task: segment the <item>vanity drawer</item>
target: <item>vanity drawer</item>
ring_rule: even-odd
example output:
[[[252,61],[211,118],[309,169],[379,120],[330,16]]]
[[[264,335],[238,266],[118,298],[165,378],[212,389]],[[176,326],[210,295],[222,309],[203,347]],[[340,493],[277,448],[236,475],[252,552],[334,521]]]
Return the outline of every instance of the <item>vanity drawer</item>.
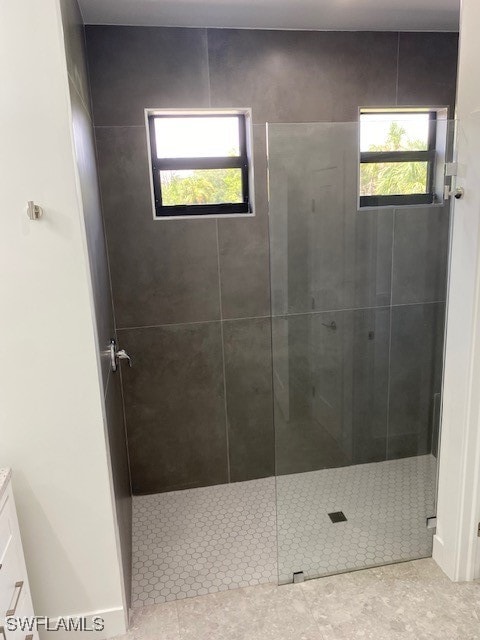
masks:
[[[0,619],[4,618],[9,610],[14,608],[17,598],[21,596],[23,591],[26,591],[26,583],[25,576],[22,569],[22,563],[19,557],[14,538],[12,536],[2,559],[2,567],[0,570]],[[16,587],[19,583],[23,584],[22,588]]]
[[[0,640],[38,640],[38,634],[19,629],[9,632],[4,620],[6,616],[23,617],[33,616],[33,610],[25,562],[12,489],[9,481],[0,500]]]
[[[2,634],[0,631],[0,640],[38,640],[38,633],[35,628],[31,631],[28,629],[24,629],[18,628],[14,630],[9,630],[5,623]],[[28,618],[32,616],[31,601],[30,595],[27,589],[28,585],[24,584],[23,590],[20,594],[18,599],[15,617],[22,618]],[[0,619],[0,626],[5,622]]]

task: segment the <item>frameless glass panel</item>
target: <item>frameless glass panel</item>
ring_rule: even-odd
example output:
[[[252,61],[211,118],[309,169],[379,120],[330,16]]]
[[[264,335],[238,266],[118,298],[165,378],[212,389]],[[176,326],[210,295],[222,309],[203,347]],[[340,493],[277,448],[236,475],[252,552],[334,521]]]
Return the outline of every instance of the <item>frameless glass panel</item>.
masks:
[[[155,134],[157,154],[158,158],[194,158],[240,156],[239,123],[238,117],[230,117],[226,116],[218,117],[210,116],[208,117],[159,117],[155,119]]]
[[[360,166],[360,196],[424,194],[428,192],[428,162],[386,162],[384,163],[362,163]]]
[[[160,176],[162,196],[162,202],[165,206],[207,204],[241,203],[243,199],[242,192],[242,169],[212,169],[161,171]]]
[[[404,114],[373,113],[360,115],[360,152],[387,151],[419,151],[428,149],[429,131],[429,113]]]
[[[279,582],[292,582],[294,573],[302,572],[306,578],[428,556],[432,549],[432,529],[427,528],[427,518],[435,515],[436,463],[440,408],[450,205],[358,210],[359,123],[268,124],[268,144],[273,367]]]

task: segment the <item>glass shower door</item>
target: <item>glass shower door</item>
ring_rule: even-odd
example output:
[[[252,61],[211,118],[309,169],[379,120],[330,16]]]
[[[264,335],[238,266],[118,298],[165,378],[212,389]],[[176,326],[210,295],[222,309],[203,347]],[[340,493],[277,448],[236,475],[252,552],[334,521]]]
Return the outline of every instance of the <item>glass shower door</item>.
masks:
[[[432,555],[432,529],[427,528],[427,519],[435,514],[436,453],[441,388],[449,222],[449,204],[407,208],[357,209],[358,156],[358,123],[268,124],[273,363],[279,575],[280,583],[334,573]]]

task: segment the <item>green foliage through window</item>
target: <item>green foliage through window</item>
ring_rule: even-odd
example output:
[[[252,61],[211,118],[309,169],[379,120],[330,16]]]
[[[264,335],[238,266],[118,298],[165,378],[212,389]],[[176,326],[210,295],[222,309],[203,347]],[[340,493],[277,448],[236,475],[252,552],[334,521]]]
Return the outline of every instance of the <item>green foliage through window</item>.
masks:
[[[194,205],[232,203],[242,203],[242,174],[241,169],[234,169],[211,169],[183,170],[161,171],[162,203],[169,206],[180,205]]]
[[[428,162],[388,162],[362,163],[360,167],[360,196],[422,194],[427,193]],[[392,122],[386,141],[383,145],[370,145],[368,151],[375,152],[408,151],[416,151],[425,147],[423,141],[408,139],[405,129],[396,122]]]

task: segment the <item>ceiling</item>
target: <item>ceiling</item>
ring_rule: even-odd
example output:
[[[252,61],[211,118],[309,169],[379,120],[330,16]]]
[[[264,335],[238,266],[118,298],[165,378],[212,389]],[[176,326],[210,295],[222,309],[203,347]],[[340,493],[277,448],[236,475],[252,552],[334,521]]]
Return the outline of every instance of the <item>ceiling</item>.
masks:
[[[92,24],[242,28],[332,30],[454,31],[458,30],[460,0],[79,0],[85,23]]]

